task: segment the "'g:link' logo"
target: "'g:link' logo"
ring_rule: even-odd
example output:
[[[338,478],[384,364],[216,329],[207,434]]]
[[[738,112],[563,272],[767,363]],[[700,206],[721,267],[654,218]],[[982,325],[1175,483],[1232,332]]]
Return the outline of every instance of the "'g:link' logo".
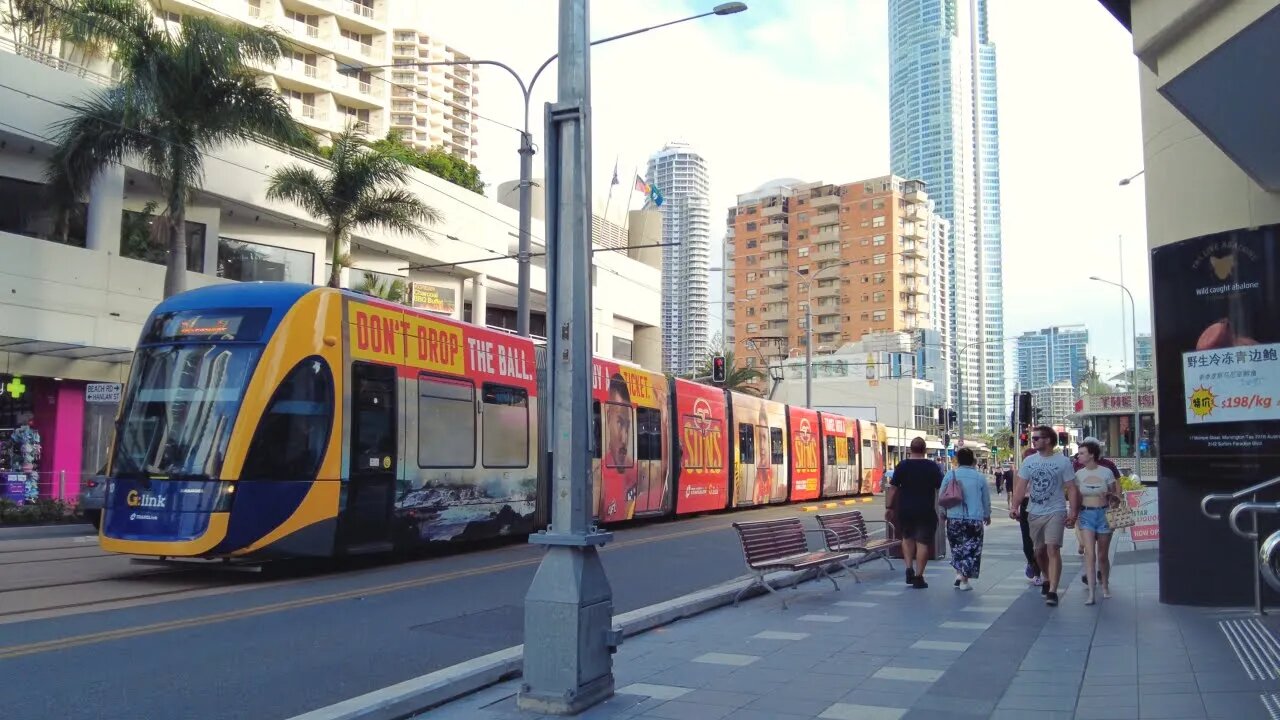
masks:
[[[166,503],[166,498],[152,495],[143,495],[136,490],[130,490],[126,497],[126,503],[130,507],[164,508]]]

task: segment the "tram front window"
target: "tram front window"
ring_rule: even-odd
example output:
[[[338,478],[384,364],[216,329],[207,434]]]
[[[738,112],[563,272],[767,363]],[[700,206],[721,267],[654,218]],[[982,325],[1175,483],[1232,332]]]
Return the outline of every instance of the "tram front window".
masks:
[[[132,475],[174,477],[192,476],[214,478],[220,470],[228,440],[259,349],[250,345],[183,344],[170,346],[140,348],[135,356],[133,376],[129,385],[129,393],[118,428],[113,473],[125,476]]]

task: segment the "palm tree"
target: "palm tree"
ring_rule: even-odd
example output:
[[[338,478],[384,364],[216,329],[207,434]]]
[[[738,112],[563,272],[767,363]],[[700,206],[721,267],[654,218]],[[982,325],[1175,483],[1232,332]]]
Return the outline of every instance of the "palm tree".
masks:
[[[327,153],[330,166],[326,177],[322,177],[310,168],[295,165],[279,169],[270,177],[267,199],[292,201],[327,223],[327,237],[333,260],[328,286],[340,288],[340,271],[346,260],[346,248],[352,230],[377,227],[425,238],[427,225],[440,221],[441,214],[401,186],[407,182],[411,168],[396,156],[369,149],[368,144],[353,127],[336,136]]]
[[[759,389],[753,384],[759,380],[764,379],[765,375],[756,369],[737,365],[733,351],[724,352],[726,372],[725,382],[719,386],[729,390],[755,395],[759,395]],[[697,377],[709,378],[712,374],[712,357],[708,357],[697,373]]]
[[[371,273],[365,272],[358,291],[395,303],[401,303],[405,298],[406,286],[404,280],[394,279],[382,279]]]
[[[156,25],[149,5],[139,0],[83,0],[67,29],[67,40],[82,44],[100,40],[110,47],[122,73],[119,83],[75,104],[73,117],[55,124],[55,149],[46,171],[51,185],[71,193],[63,202],[85,195],[92,181],[103,169],[131,157],[139,159],[160,184],[165,205],[163,216],[168,249],[164,294],[168,297],[184,289],[187,258],[185,219],[187,203],[200,185],[206,153],[225,145],[264,137],[301,147],[314,144],[306,130],[293,119],[280,95],[259,83],[249,63],[271,65],[282,53],[278,35],[243,24],[230,24],[199,16],[184,17],[181,32],[173,33]]]

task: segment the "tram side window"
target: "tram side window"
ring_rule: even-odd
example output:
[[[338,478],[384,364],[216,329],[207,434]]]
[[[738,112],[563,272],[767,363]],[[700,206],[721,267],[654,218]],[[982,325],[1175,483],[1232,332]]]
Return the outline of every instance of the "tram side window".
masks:
[[[419,400],[418,405],[418,464],[420,468],[475,468],[476,431],[475,388],[471,382],[440,378],[423,374],[418,377]]]
[[[529,419],[527,391],[519,388],[486,383],[483,387],[483,466],[491,468],[523,468],[529,465]]]
[[[308,357],[295,366],[280,384],[270,402],[250,443],[241,477],[245,480],[316,480],[332,429],[334,406],[333,378],[328,365],[321,357]]]
[[[779,428],[770,428],[771,454],[770,463],[776,465],[781,465],[784,461],[784,450],[783,431]]]
[[[602,422],[601,403],[598,401],[593,401],[593,405],[592,426],[593,430],[591,451],[593,459],[600,459],[602,455]]]
[[[833,465],[837,464],[836,442],[837,438],[831,436],[825,437],[825,445],[826,465]]]
[[[661,439],[661,414],[659,410],[647,408],[640,408],[636,410],[638,435],[637,459],[642,461],[647,460],[660,460],[662,456]]]
[[[753,425],[744,423],[739,423],[739,451],[740,455],[739,462],[743,464],[751,465],[756,463],[755,448],[755,429]]]

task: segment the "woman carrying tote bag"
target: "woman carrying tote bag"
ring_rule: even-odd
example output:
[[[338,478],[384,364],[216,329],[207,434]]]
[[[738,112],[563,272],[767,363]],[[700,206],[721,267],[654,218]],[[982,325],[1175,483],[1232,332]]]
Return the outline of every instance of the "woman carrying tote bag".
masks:
[[[961,447],[956,453],[957,467],[945,475],[938,503],[945,509],[948,541],[952,555],[951,563],[957,574],[954,585],[958,590],[967,591],[972,589],[969,581],[979,577],[985,526],[991,525],[991,504],[989,488],[985,478],[975,467],[976,462],[973,450]]]

